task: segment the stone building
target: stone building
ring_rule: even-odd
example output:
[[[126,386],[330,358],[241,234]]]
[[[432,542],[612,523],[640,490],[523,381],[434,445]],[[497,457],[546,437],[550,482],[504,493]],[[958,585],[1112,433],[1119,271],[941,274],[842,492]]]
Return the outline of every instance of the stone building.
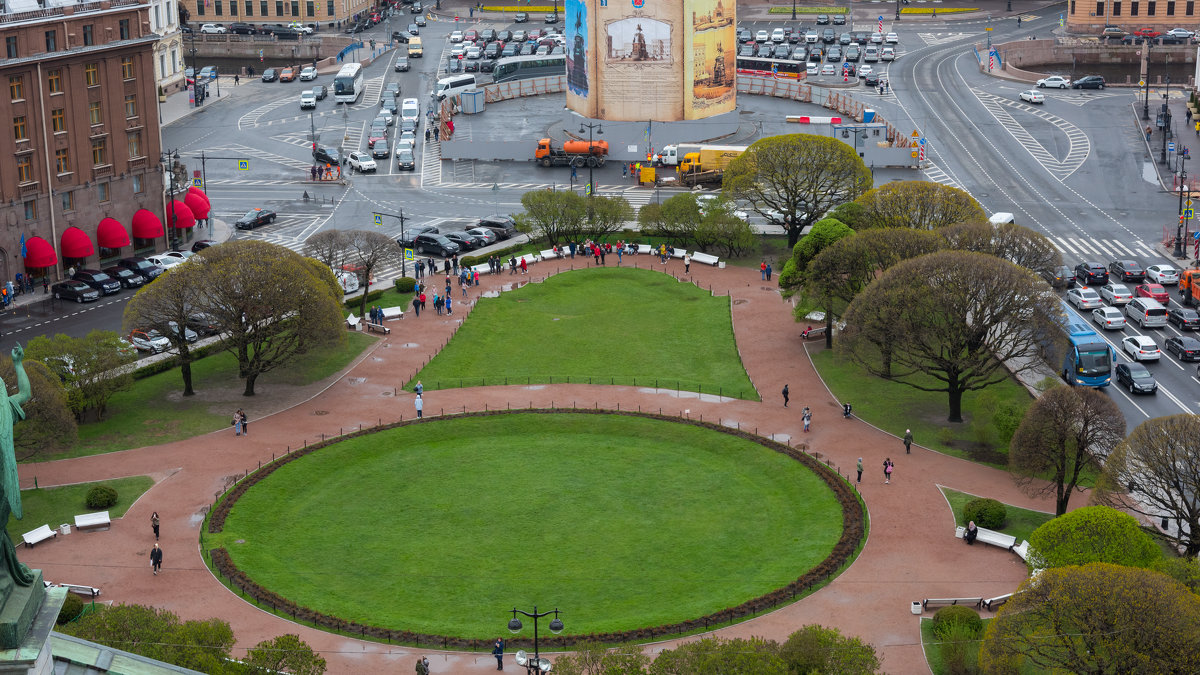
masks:
[[[180,0],[195,28],[205,23],[221,23],[242,22],[252,24],[287,24],[297,22],[307,25],[314,24],[321,30],[336,28],[349,21],[368,16],[379,3],[375,0]]]

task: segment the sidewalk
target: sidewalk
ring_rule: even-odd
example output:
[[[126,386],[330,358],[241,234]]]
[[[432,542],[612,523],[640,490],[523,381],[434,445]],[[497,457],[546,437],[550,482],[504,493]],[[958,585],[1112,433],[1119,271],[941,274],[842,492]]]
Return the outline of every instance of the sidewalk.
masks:
[[[160,113],[161,127],[165,127],[181,119],[204,111],[215,105],[219,105],[233,98],[249,95],[250,90],[234,84],[234,77],[230,75],[221,75],[216,82],[209,82],[209,95],[199,107],[193,107],[189,100],[189,93],[186,89],[171,94],[166,97],[166,101],[158,104]],[[257,82],[257,76],[247,77],[240,78],[244,81],[251,79]]]

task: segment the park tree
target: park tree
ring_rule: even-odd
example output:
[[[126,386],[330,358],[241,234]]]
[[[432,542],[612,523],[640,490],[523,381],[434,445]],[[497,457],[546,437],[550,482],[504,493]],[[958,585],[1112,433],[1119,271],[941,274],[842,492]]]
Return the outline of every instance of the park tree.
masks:
[[[948,397],[948,422],[962,422],[962,396],[967,392],[986,388],[1009,378],[1005,364],[1020,371],[1035,367],[1041,350],[1041,337],[1051,330],[1061,302],[1046,283],[1030,271],[989,255],[960,251],[941,251],[895,264],[856,297],[843,315],[846,324],[840,344],[844,352],[873,374],[900,382],[918,390],[945,392]]]
[[[683,245],[692,241],[697,227],[704,215],[695,194],[688,192],[674,195],[660,204],[653,203],[642,206],[637,215],[642,234],[648,236],[663,237],[675,243]]]
[[[856,637],[843,636],[837,628],[827,627],[816,624],[810,624],[791,634],[780,647],[779,653],[790,673],[806,675],[812,673],[827,675],[870,675],[880,671],[881,664],[873,646]]]
[[[27,461],[69,447],[77,441],[78,431],[76,418],[70,406],[68,394],[57,372],[48,368],[43,361],[26,359],[23,364],[30,383],[31,397],[22,407],[25,414],[23,419],[14,419],[13,438],[15,455],[18,461]],[[12,386],[16,384],[16,373],[11,357],[0,358],[0,379]]]
[[[787,232],[789,248],[794,247],[803,229],[814,222],[836,204],[856,198],[872,186],[872,173],[852,147],[834,138],[807,134],[789,134],[765,138],[755,142],[726,168],[723,179],[723,193],[731,199],[748,203],[754,211],[765,218],[783,225]]]
[[[518,229],[536,239],[545,238],[552,247],[578,239],[585,228],[588,212],[585,198],[571,191],[534,190],[524,193],[521,198],[524,212],[513,216]]]
[[[253,397],[255,382],[260,375],[291,363],[313,350],[335,346],[345,339],[339,302],[342,292],[331,270],[314,259],[304,257],[283,247],[258,240],[235,240],[199,253],[205,275],[205,285],[200,310],[216,318],[226,336],[221,345],[238,360],[240,376],[246,380],[244,395]]]
[[[103,419],[108,401],[116,393],[128,388],[132,383],[132,375],[122,367],[135,360],[135,354],[115,331],[93,330],[82,338],[61,334],[33,337],[26,348],[26,358],[42,362],[59,376],[71,410],[79,422]]]
[[[1012,223],[997,225],[984,221],[973,221],[960,223],[941,228],[936,231],[946,239],[949,248],[990,254],[1034,271],[1049,283],[1054,277],[1055,269],[1062,264],[1062,256],[1058,249],[1044,236],[1026,227]]]
[[[326,671],[327,665],[326,660],[317,653],[296,634],[285,634],[269,640],[264,640],[248,650],[244,663],[247,667],[247,672],[252,675],[269,675],[277,673],[288,673],[292,675],[321,675]]]
[[[194,395],[191,367],[194,357],[186,333],[188,320],[202,303],[202,299],[212,270],[204,263],[206,256],[194,256],[198,260],[175,266],[162,274],[153,283],[142,287],[126,305],[123,316],[123,330],[127,332],[135,330],[156,331],[170,342],[170,351],[175,353],[182,379],[184,396]]]
[[[719,638],[704,638],[696,641],[683,643],[674,649],[662,651],[651,665],[649,671],[653,675],[786,675],[789,671],[778,651],[779,645],[773,641],[757,638],[724,640]]]
[[[332,229],[319,232],[307,238],[303,248],[304,255],[315,259],[332,269],[339,269],[345,264],[349,241],[348,233],[342,230]]]
[[[715,252],[726,257],[740,257],[754,248],[758,241],[749,224],[734,212],[734,205],[727,200],[721,199],[710,203],[704,210],[703,215],[693,231],[692,238],[697,248],[703,251]]]
[[[635,218],[633,209],[625,198],[621,196],[592,196],[585,199],[588,216],[584,223],[584,229],[577,238],[590,239],[598,241],[626,227],[628,223]]]
[[[346,264],[350,265],[363,280],[363,290],[359,311],[360,318],[366,315],[367,308],[367,296],[370,291],[370,286],[373,273],[382,266],[401,262],[403,253],[395,241],[383,233],[367,230],[352,230],[345,232],[346,244]]]
[[[987,217],[981,206],[967,193],[961,189],[926,181],[897,181],[886,183],[863,194],[855,200],[863,207],[859,226],[869,228],[897,227],[930,230],[968,221],[986,221]]]
[[[1200,671],[1200,597],[1169,577],[1154,571],[1102,563],[1045,570],[1025,584],[999,611],[986,630],[979,664],[985,673],[1025,672],[1031,667],[1039,672],[1192,674]]]
[[[840,239],[853,235],[854,231],[842,222],[832,218],[826,218],[815,222],[809,232],[796,243],[792,250],[792,256],[784,265],[779,275],[779,286],[789,295],[801,286],[810,261],[820,252]]]
[[[1099,562],[1135,567],[1150,567],[1162,557],[1162,552],[1151,537],[1142,530],[1136,519],[1129,515],[1106,506],[1088,506],[1063,514],[1039,526],[1029,537],[1029,566],[1034,569],[1053,568]]]
[[[1126,423],[1121,411],[1111,398],[1092,389],[1080,387],[1057,386],[1046,391],[1029,406],[1011,442],[1009,456],[1010,468],[1022,489],[1032,496],[1051,493],[1055,495],[1056,515],[1063,515],[1082,478],[1098,472],[1105,458],[1124,437]]]
[[[1099,486],[1099,499],[1118,507],[1155,519],[1164,518],[1174,522],[1175,529],[1165,528],[1163,535],[1185,551],[1187,556],[1194,557],[1200,552],[1200,418],[1192,413],[1153,418],[1141,423],[1129,435],[1107,458]]]
[[[650,663],[650,658],[643,653],[640,645],[628,644],[609,649],[597,642],[586,642],[577,646],[572,653],[561,656],[555,660],[553,671],[559,675],[644,675]]]
[[[227,661],[235,641],[232,630],[226,621],[219,619],[181,621],[178,616],[168,610],[140,605],[117,604],[86,614],[77,621],[58,627],[62,631],[80,638],[201,672],[222,674],[241,672],[241,667]]]

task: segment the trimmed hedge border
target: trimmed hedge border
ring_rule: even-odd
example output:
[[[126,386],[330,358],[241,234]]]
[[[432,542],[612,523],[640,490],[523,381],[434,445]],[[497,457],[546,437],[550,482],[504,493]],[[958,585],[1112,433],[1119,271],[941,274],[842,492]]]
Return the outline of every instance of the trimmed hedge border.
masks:
[[[843,509],[843,532],[829,556],[788,585],[733,607],[694,619],[673,624],[599,634],[577,635],[550,635],[539,639],[539,645],[549,648],[564,648],[585,641],[608,643],[649,641],[709,628],[767,611],[791,602],[799,595],[826,582],[853,557],[865,538],[865,515],[862,503],[850,483],[821,461],[801,450],[750,433],[707,422],[649,413],[590,409],[531,408],[519,410],[467,412],[452,417],[477,417],[514,414],[594,414],[631,416],[697,426],[751,441],[792,458],[813,471],[832,490]],[[349,621],[301,606],[260,585],[236,567],[226,549],[216,548],[208,551],[214,571],[257,605],[324,629],[397,643],[439,645],[444,649],[488,650],[492,641],[423,633],[387,628]],[[224,523],[236,502],[252,487],[283,465],[340,441],[414,424],[436,423],[439,417],[403,421],[350,433],[307,446],[280,457],[248,475],[223,495],[210,513],[207,530],[210,534],[222,532]],[[532,648],[532,639],[514,638],[508,643],[519,648]]]

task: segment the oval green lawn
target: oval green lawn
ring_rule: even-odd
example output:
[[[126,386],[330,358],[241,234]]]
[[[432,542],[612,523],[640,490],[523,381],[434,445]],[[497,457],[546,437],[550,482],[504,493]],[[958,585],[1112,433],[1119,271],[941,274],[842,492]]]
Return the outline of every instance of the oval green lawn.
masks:
[[[616,415],[532,413],[438,420],[344,441],[285,465],[245,493],[231,510],[222,533],[205,538],[206,547],[226,546],[235,564],[261,585],[312,609],[369,625],[485,640],[502,633],[512,608],[561,608],[567,633],[576,635],[668,624],[705,615],[783,587],[828,556],[841,534],[842,514],[833,492],[814,474],[794,459],[734,436],[684,424]]]

